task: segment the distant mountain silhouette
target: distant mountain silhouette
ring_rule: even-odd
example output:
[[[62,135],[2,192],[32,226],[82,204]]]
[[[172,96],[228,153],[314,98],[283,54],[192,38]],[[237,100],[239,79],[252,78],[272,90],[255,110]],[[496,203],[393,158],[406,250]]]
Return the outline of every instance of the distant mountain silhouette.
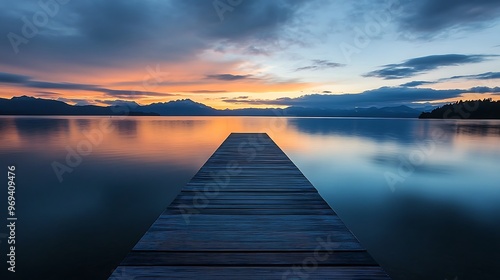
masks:
[[[217,110],[213,108],[200,103],[195,102],[189,99],[184,99],[180,100],[172,101],[160,103],[154,103],[136,108],[137,111],[144,112],[149,112],[156,113],[160,115],[169,116],[196,116],[217,115]]]
[[[386,107],[380,108],[373,107],[369,108],[345,109],[332,109],[301,107],[289,107],[284,109],[268,108],[254,108],[218,110],[206,105],[187,99],[158,103],[154,103],[142,106],[132,102],[115,103],[115,105],[105,107],[92,105],[80,106],[70,105],[60,101],[22,96],[9,99],[0,99],[0,115],[123,115],[121,112],[126,111],[130,115],[151,115],[174,116],[293,116],[306,117],[310,116],[315,117],[382,117],[415,118],[419,116],[421,111],[405,106]],[[128,110],[123,110],[124,106]]]
[[[409,118],[416,118],[421,112],[417,110],[411,108],[407,106],[401,105],[402,106],[388,107],[378,108],[374,107],[366,108],[359,108],[350,110],[332,109],[318,109],[298,107],[290,107],[284,110],[286,115],[301,116],[314,116],[337,117],[386,117]]]
[[[77,106],[69,105],[64,102],[55,100],[37,98],[25,96],[15,97],[7,99],[0,98],[0,115],[123,115],[123,110],[113,110],[114,106],[102,107],[93,105]],[[147,113],[140,111],[129,111],[128,115],[158,115],[153,113]]]
[[[418,117],[421,111],[405,106],[390,107],[378,108],[374,107],[370,108],[360,108],[352,110],[332,109],[301,107],[292,106],[284,109],[277,109],[275,108],[271,109],[251,108],[227,110],[219,110],[217,115],[230,116],[274,116],[319,117],[386,117],[409,118],[414,118]]]
[[[492,99],[484,99],[482,100],[473,100],[461,101],[453,103],[448,104],[435,109],[430,112],[423,112],[418,118],[424,119],[428,118],[437,119],[500,119],[500,101],[492,101]]]

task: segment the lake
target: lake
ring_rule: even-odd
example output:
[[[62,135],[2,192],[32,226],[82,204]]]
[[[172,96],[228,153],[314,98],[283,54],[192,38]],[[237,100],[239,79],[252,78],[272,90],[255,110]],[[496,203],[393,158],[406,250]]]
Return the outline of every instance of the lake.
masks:
[[[126,254],[190,179],[231,132],[267,132],[299,168],[383,268],[395,279],[500,279],[500,120],[428,120],[406,119],[221,117],[5,117],[0,117],[0,167],[5,177],[9,165],[16,165],[16,214],[18,218],[16,230],[16,279],[106,279]],[[5,222],[7,214],[7,178],[2,178],[4,184],[0,204],[0,219]],[[6,227],[0,230],[1,262],[5,264],[7,248]],[[1,271],[3,280],[7,268]]]

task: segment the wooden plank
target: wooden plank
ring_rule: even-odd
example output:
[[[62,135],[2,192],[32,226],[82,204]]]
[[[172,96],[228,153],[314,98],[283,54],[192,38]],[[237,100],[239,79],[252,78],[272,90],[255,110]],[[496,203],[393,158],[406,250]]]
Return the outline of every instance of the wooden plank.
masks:
[[[315,209],[311,210],[307,209],[304,210],[295,208],[285,209],[212,209],[202,208],[200,209],[189,209],[189,211],[176,209],[169,210],[169,214],[178,214],[182,215],[187,213],[190,215],[197,215],[201,214],[210,215],[266,215],[277,215],[277,216],[289,214],[292,215],[325,215],[332,214],[332,211],[330,209],[326,210],[321,210]]]
[[[307,251],[289,252],[291,251],[269,252],[262,251],[226,252],[213,251],[203,252],[185,252],[179,251],[167,252],[157,251],[153,252],[147,251],[134,251],[126,257],[121,265],[167,266],[198,266],[202,265],[207,266],[213,265],[236,266],[244,266],[250,264],[257,266],[296,265],[301,265],[304,259],[320,256],[324,258],[317,263],[322,266],[331,265],[342,266],[353,265],[376,266],[377,264],[369,254],[365,251],[343,251],[331,253],[327,251],[319,251],[315,252]]]
[[[348,280],[382,280],[389,279],[385,272],[380,267],[374,266],[348,266],[314,267],[307,270],[301,267],[294,269],[288,266],[272,267],[230,267],[208,266],[194,266],[188,267],[182,266],[178,267],[174,266],[120,266],[113,274],[110,279],[160,279],[164,280],[169,279],[204,279],[208,280],[231,279],[247,280],[278,279],[298,279],[321,280],[327,279]]]
[[[232,133],[221,145],[144,235],[109,279],[305,279],[390,279],[378,265],[294,164],[266,134]]]

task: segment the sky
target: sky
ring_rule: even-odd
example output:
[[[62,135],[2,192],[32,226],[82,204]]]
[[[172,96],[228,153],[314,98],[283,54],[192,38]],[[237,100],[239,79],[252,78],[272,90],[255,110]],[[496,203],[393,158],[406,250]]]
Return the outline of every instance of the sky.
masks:
[[[24,95],[64,101],[71,104],[109,105],[121,101],[133,101],[142,105],[181,99],[191,99],[219,109],[250,107],[285,107],[289,106],[351,108],[356,107],[438,104],[461,99],[493,98],[500,99],[500,0],[382,0],[339,1],[335,0],[130,0],[53,0],[29,1],[0,1],[0,97],[5,98]]]

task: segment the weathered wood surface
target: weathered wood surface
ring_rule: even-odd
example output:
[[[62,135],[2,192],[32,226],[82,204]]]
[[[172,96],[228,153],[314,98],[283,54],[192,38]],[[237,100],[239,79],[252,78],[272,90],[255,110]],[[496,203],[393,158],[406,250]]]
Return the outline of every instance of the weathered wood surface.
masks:
[[[264,133],[232,133],[184,188],[178,196],[149,229],[110,277],[110,279],[390,279],[372,258],[299,170],[275,143]]]

